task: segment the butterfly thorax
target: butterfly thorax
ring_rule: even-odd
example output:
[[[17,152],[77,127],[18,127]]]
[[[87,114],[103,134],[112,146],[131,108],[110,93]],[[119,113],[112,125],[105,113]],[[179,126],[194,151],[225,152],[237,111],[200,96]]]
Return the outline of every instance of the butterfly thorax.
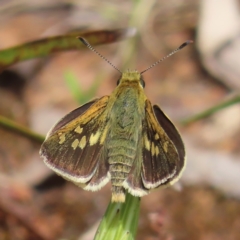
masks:
[[[144,105],[145,95],[139,81],[140,74],[135,72],[128,72],[122,75],[119,85],[111,96],[110,102],[114,102],[109,118],[110,124],[107,140],[107,147],[108,161],[110,165],[109,171],[111,176],[112,190],[112,201],[123,202],[125,198],[124,190],[122,186],[130,171],[136,156],[136,152],[138,148],[139,141],[142,130],[142,122],[145,117]]]

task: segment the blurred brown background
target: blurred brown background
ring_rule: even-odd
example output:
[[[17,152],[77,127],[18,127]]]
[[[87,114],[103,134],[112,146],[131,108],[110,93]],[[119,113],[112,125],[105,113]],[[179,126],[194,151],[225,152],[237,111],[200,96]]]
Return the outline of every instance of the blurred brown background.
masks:
[[[190,125],[182,126],[181,121],[219,103],[233,94],[239,94],[240,85],[239,40],[239,2],[231,0],[224,3],[216,0],[198,0],[166,1],[162,0],[116,1],[63,1],[0,0],[0,49],[6,48],[48,36],[63,34],[75,29],[90,30],[136,27],[137,36],[109,45],[99,46],[95,48],[121,70],[134,69],[143,70],[190,38],[196,42],[144,74],[146,84],[145,93],[153,103],[158,104],[177,126],[184,140],[188,157],[187,167],[179,183],[173,188],[155,191],[142,199],[137,240],[233,240],[240,239],[240,160],[240,109],[238,103]],[[38,154],[40,145],[28,139],[0,127],[0,239],[43,239],[79,239],[83,240],[92,239],[98,223],[103,215],[110,200],[110,185],[98,192],[87,192],[53,174],[43,163]],[[0,114],[37,132],[45,135],[54,123],[64,115],[80,105],[74,98],[68,86],[68,74],[75,76],[83,92],[95,84],[99,84],[96,93],[88,98],[110,94],[116,85],[118,74],[113,68],[87,49],[83,51],[70,51],[20,63],[9,68],[0,75]]]

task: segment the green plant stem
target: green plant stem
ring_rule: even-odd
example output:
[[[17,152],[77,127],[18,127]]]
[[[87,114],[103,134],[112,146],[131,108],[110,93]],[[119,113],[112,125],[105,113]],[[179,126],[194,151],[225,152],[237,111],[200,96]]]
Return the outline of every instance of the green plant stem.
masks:
[[[32,131],[25,127],[20,125],[21,124],[15,123],[15,122],[8,119],[2,116],[0,116],[0,127],[4,128],[5,129],[11,130],[12,132],[17,133],[28,138],[33,140],[39,143],[42,143],[44,141],[45,137]]]
[[[238,103],[240,102],[240,94],[232,96],[231,97],[226,100],[226,99],[220,103],[202,112],[188,118],[182,120],[181,122],[183,125],[187,125],[189,124],[197,121],[213,114],[214,113],[227,107]]]
[[[108,239],[115,240],[131,240],[135,239],[137,228],[139,216],[140,202],[140,198],[130,195],[128,192],[126,195],[126,201],[123,203],[114,203],[110,202],[106,212],[100,224],[96,234],[94,240],[104,240]]]

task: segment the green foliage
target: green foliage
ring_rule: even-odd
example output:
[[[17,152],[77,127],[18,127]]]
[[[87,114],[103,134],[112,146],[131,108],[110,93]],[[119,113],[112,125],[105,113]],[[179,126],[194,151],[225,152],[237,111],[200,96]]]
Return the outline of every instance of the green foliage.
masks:
[[[133,196],[126,192],[126,201],[123,203],[112,203],[111,201],[102,220],[95,236],[94,240],[104,240],[108,239],[121,240],[131,240],[135,239],[137,228],[139,215],[140,203],[140,198]]]
[[[81,81],[78,79],[76,77],[71,71],[66,71],[64,75],[65,81],[71,93],[75,100],[81,104],[83,104],[85,103],[96,96],[96,93],[98,89],[101,82],[101,77],[97,77],[93,84],[91,86],[88,90],[83,89],[80,83]]]

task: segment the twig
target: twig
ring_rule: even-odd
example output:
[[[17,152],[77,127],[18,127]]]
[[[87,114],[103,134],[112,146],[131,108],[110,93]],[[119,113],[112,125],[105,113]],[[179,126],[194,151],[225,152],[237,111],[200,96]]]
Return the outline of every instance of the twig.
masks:
[[[17,133],[23,136],[33,140],[39,143],[42,143],[44,141],[45,137],[32,131],[25,127],[13,121],[12,121],[5,117],[1,116],[0,117],[0,127],[10,130],[15,133]]]

